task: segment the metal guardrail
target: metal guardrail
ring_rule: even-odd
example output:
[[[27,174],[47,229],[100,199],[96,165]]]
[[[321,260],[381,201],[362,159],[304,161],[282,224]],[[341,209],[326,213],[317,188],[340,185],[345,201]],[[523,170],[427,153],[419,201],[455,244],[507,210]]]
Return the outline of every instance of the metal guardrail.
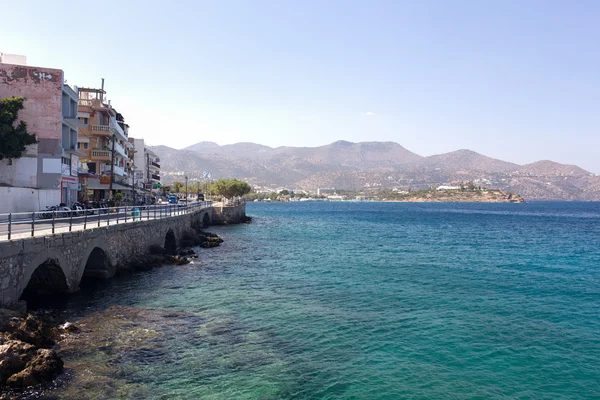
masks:
[[[65,210],[43,211],[20,213],[0,213],[0,241],[31,237],[51,235],[59,233],[98,228],[103,226],[161,219],[192,213],[205,208],[212,207],[213,201],[202,201],[193,203],[161,204],[142,206],[127,206],[77,210]]]

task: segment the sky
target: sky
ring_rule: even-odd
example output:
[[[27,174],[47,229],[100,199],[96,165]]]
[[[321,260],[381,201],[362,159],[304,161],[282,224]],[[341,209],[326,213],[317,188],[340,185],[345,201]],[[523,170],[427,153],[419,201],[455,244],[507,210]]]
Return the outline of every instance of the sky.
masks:
[[[99,87],[103,77],[108,97],[130,126],[130,136],[144,138],[148,144],[182,148],[204,140],[220,143],[253,142],[271,146],[320,146],[336,141],[394,141],[423,156],[467,148],[495,158],[523,164],[543,159],[578,165],[597,174],[600,170],[600,1],[558,1],[550,0],[430,1],[426,0],[312,1],[120,1],[86,2],[33,0],[3,4],[0,26],[0,52],[26,55],[29,65],[63,69],[68,84],[83,87]]]

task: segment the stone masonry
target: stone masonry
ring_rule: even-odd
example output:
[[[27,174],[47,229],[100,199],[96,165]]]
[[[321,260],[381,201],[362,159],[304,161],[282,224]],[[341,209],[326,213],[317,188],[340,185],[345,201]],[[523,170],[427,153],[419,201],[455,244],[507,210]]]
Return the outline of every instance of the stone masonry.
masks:
[[[147,253],[150,246],[154,244],[164,246],[167,233],[172,231],[178,244],[182,234],[193,226],[212,221],[212,208],[205,208],[193,213],[161,219],[124,223],[79,231],[39,237],[0,242],[0,306],[9,306],[18,301],[36,269],[41,265],[50,260],[54,265],[58,265],[64,276],[59,278],[65,280],[68,291],[75,291],[78,287],[91,254],[96,249],[100,249],[109,261],[104,276],[112,277],[118,268],[134,256]]]

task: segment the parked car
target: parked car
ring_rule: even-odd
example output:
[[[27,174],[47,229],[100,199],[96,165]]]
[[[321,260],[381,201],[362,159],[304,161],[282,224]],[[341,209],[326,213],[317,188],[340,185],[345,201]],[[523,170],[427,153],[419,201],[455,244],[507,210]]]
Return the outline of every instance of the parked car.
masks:
[[[184,199],[180,199],[178,203],[178,206],[181,207],[186,207],[188,204],[188,200]]]
[[[177,196],[173,195],[170,195],[168,198],[168,203],[171,204],[177,204],[179,200],[178,200]]]

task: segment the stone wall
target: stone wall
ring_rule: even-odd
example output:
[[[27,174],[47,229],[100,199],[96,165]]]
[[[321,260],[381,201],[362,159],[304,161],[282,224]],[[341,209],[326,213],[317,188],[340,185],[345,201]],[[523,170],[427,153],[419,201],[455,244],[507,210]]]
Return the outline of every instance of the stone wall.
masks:
[[[233,206],[224,206],[220,203],[216,204],[213,208],[212,220],[213,224],[236,224],[242,222],[246,214],[246,205],[244,201],[241,204]]]
[[[40,265],[49,260],[58,265],[64,276],[57,278],[64,279],[69,292],[77,289],[84,273],[87,262],[95,248],[102,250],[109,261],[105,277],[113,276],[116,270],[134,256],[147,253],[149,247],[154,244],[163,246],[168,232],[172,230],[178,245],[182,234],[194,226],[201,225],[206,214],[210,219],[212,211],[208,208],[194,213],[155,220],[131,222],[74,232],[2,242],[0,242],[0,306],[9,306],[18,300],[29,282],[33,273]]]

